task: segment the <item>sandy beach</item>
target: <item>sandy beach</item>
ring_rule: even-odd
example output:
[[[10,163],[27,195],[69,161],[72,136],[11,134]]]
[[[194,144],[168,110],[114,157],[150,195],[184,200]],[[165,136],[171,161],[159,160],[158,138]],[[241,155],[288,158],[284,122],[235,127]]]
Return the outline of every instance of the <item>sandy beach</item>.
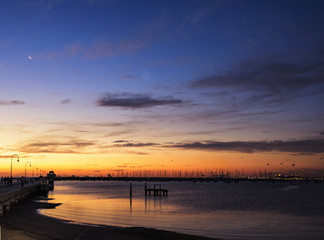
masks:
[[[38,213],[36,209],[52,208],[57,206],[55,204],[33,201],[41,198],[30,198],[12,208],[12,210],[0,218],[2,240],[48,240],[61,239],[67,240],[71,239],[75,240],[102,239],[122,240],[133,239],[137,240],[150,239],[158,240],[167,239],[192,240],[206,240],[210,238],[180,234],[172,232],[153,229],[136,227],[132,228],[128,228],[105,226],[100,226],[86,225],[71,223],[61,220],[45,216]]]

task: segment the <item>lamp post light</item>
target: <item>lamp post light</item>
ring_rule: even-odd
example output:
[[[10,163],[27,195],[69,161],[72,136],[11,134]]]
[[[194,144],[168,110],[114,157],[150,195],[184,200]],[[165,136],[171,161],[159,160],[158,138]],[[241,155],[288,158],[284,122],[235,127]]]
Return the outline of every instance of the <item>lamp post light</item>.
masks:
[[[26,168],[28,162],[29,166],[30,168],[31,166],[31,164],[28,160],[25,164],[25,180],[26,178]]]
[[[11,168],[10,175],[12,179],[12,161],[15,156],[17,158],[17,162],[19,162],[19,156],[17,154],[13,154],[11,157]]]

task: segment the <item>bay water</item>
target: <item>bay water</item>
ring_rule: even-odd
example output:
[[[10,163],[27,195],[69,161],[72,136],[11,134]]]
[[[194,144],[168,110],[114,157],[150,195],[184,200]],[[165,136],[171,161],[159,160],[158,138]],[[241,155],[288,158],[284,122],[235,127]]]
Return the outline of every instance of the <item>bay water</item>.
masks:
[[[130,227],[147,227],[221,239],[324,239],[324,183],[293,183],[279,182],[275,183],[259,182],[241,182],[237,183],[209,182],[162,182],[148,183],[149,185],[158,184],[169,190],[169,196],[144,196],[144,182],[102,181],[56,181],[54,191],[49,192],[49,202],[62,204],[53,209],[43,209],[38,211],[42,214],[78,223]],[[130,199],[130,183],[132,183],[132,196]]]

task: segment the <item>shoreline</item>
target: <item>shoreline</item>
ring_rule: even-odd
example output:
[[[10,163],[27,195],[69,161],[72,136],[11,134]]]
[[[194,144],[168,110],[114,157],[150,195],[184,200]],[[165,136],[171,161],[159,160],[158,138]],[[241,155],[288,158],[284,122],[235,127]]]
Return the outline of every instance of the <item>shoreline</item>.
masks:
[[[34,197],[25,200],[12,208],[10,212],[6,213],[0,218],[1,234],[3,239],[10,240],[46,240],[73,239],[77,240],[96,239],[102,239],[125,240],[129,239],[140,240],[150,239],[159,240],[165,239],[186,240],[208,240],[213,239],[199,236],[182,234],[174,232],[141,227],[121,227],[101,225],[98,226],[65,221],[40,214],[37,209],[54,208],[59,204],[48,203],[34,200],[46,200],[46,198]]]

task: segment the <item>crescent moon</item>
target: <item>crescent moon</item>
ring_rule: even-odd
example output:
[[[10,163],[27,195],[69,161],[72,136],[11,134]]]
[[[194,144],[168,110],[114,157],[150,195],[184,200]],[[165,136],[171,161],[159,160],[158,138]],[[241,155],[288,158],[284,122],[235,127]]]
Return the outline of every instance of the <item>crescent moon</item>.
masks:
[[[27,57],[29,58],[27,59],[32,60],[32,57],[30,56]]]

